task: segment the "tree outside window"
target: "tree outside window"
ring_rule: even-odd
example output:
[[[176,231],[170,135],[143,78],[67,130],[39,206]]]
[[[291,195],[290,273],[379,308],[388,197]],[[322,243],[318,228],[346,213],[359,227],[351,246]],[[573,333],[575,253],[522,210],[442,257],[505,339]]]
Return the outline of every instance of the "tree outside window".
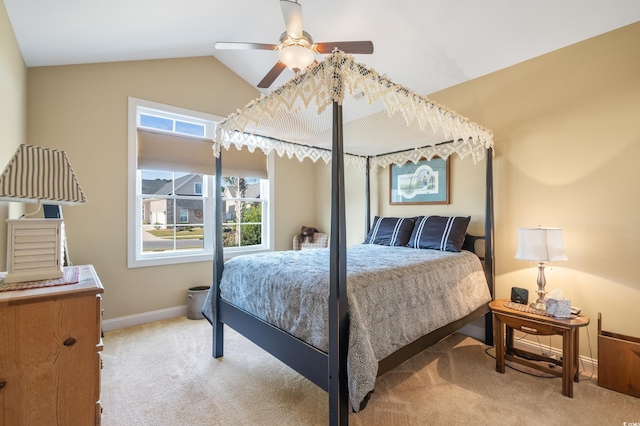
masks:
[[[236,177],[223,177],[223,198],[225,209],[223,216],[223,247],[243,247],[262,244],[262,226],[263,220],[262,201],[260,197],[260,183],[259,179]]]

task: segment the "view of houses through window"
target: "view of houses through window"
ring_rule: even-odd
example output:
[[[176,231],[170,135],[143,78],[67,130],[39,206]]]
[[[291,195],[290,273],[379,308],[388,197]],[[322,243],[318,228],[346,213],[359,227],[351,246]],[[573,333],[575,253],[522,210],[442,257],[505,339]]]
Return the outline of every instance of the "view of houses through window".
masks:
[[[172,250],[197,249],[204,249],[204,225],[203,214],[205,207],[205,196],[196,193],[194,184],[198,182],[202,185],[203,175],[181,173],[149,171],[141,170],[141,199],[143,216],[141,228],[142,234],[142,252],[154,252]]]
[[[214,249],[215,222],[213,213],[215,183],[212,175],[202,174],[202,163],[189,163],[193,153],[185,152],[184,158],[180,155],[182,144],[181,138],[185,136],[184,146],[189,149],[196,143],[206,143],[211,140],[215,123],[214,119],[204,114],[142,100],[130,98],[130,111],[134,111],[136,121],[130,136],[130,153],[137,156],[130,174],[130,188],[135,188],[135,201],[131,197],[130,212],[130,225],[129,266],[134,267],[210,260]],[[241,252],[268,250],[268,203],[269,180],[244,176],[223,176],[222,181],[222,237],[226,256]],[[144,145],[140,145],[140,132],[145,132]],[[172,140],[161,139],[164,135],[172,136]],[[155,140],[160,141],[156,152]],[[170,150],[163,154],[163,146]],[[205,165],[204,170],[211,170]]]
[[[151,252],[193,249],[204,249],[204,213],[207,208],[208,201],[202,190],[203,184],[208,176],[195,174],[141,170],[141,176],[142,248],[143,252]],[[261,179],[234,177],[222,177],[223,203],[223,247],[241,247],[261,245],[263,237],[263,200],[260,196]]]

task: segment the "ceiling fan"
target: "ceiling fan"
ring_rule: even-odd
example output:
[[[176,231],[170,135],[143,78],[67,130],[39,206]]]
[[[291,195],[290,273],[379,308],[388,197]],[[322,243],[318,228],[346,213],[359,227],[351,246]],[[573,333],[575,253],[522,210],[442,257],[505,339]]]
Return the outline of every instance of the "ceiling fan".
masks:
[[[302,29],[302,15],[301,6],[297,1],[287,0],[280,0],[281,7],[285,23],[286,31],[280,36],[280,44],[249,43],[239,42],[216,42],[215,49],[235,49],[268,50],[278,51],[278,61],[274,66],[258,84],[257,88],[268,88],[282,72],[287,67],[296,72],[302,70],[315,61],[315,53],[324,54],[330,53],[336,48],[346,53],[361,54],[373,54],[373,43],[369,41],[349,41],[314,43],[310,35]]]

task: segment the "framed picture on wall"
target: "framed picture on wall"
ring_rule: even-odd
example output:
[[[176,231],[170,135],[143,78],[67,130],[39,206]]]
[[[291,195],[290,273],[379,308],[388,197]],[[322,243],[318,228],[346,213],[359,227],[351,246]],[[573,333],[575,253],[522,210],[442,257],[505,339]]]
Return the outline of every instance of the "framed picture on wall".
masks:
[[[390,204],[402,204],[406,205],[417,204],[449,204],[450,182],[450,171],[449,162],[444,159],[435,156],[432,160],[422,159],[415,164],[410,162],[402,166],[391,165],[389,174],[390,178],[389,188],[390,196]]]

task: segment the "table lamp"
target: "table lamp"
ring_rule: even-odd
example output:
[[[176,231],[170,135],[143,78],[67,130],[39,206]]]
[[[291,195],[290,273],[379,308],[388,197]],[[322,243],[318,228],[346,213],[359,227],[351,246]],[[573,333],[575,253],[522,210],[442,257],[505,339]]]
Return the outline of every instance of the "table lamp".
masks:
[[[544,273],[544,263],[552,261],[564,261],[568,259],[563,247],[562,238],[562,228],[546,228],[539,227],[535,228],[518,228],[518,246],[516,255],[516,259],[533,261],[538,262],[537,290],[538,298],[535,302],[530,305],[533,309],[546,310],[545,293],[545,289],[546,281]]]
[[[63,276],[62,247],[64,243],[63,219],[27,219],[26,216],[32,216],[40,211],[42,204],[65,205],[83,204],[87,201],[67,157],[65,152],[48,148],[26,145],[22,144],[18,149],[0,176],[0,201],[25,202],[38,203],[38,208],[34,211],[24,215],[19,219],[7,219],[8,228],[7,237],[7,274],[3,282],[7,283],[61,278]]]

